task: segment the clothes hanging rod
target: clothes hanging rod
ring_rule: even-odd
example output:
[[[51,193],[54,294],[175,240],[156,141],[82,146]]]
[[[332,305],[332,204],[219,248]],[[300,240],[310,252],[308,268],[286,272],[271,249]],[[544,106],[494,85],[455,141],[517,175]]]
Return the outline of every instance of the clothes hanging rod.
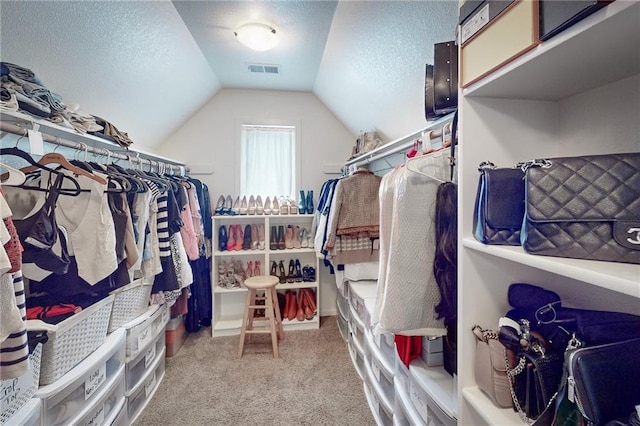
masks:
[[[431,132],[431,139],[435,139],[443,136],[442,131],[453,119],[454,113],[452,113],[432,122],[423,129],[385,144],[371,151],[349,160],[344,164],[349,168],[367,165],[373,162],[386,157],[411,148],[416,140],[424,137],[427,133]]]
[[[110,149],[112,145],[115,148],[123,148],[118,145],[113,145],[106,141],[102,141],[97,137],[72,133],[65,129],[54,129],[56,132],[46,132],[52,128],[47,125],[44,129],[40,125],[41,121],[31,120],[16,113],[9,114],[2,111],[2,121],[0,121],[0,130],[19,136],[27,137],[29,128],[33,129],[35,124],[43,136],[43,141],[65,147],[80,151],[92,153],[130,161],[131,163],[146,164],[172,170],[177,170],[185,173],[189,171],[184,163],[170,159],[154,154],[138,150],[121,150]],[[78,140],[72,141],[65,137],[67,134],[72,136]],[[54,136],[50,133],[59,133]],[[51,126],[56,126],[52,122]],[[58,134],[63,133],[62,137]],[[6,122],[10,120],[15,122]]]

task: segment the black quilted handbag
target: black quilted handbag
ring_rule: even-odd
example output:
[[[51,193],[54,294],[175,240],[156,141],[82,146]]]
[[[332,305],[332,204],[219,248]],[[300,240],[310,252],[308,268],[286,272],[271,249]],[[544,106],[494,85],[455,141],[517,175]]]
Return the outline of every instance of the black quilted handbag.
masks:
[[[640,264],[640,153],[615,154],[557,158],[531,161],[527,167],[525,183],[526,213],[521,236],[521,243],[527,252],[534,254],[583,259]]]
[[[475,203],[473,222],[474,237],[479,241],[485,244],[496,245],[520,245],[520,233],[524,216],[524,172],[519,168],[496,168],[492,162],[482,162],[478,168],[480,172]]]

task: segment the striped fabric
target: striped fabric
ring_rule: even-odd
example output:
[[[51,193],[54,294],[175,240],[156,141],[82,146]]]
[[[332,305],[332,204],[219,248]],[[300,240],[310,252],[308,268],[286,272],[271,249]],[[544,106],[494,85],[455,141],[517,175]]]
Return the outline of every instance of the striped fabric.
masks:
[[[3,379],[15,378],[21,376],[27,371],[29,354],[26,325],[26,304],[23,278],[21,270],[15,273],[6,275],[12,275],[16,301],[25,325],[23,329],[17,332],[10,334],[7,339],[0,344],[0,378]]]

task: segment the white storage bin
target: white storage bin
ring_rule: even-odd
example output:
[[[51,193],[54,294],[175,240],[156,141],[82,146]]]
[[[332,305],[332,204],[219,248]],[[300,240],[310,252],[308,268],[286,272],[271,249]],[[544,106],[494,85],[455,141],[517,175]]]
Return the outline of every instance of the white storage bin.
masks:
[[[363,352],[359,352],[357,348],[356,349],[357,344],[355,343],[354,339],[350,339],[348,343],[348,347],[350,354],[351,358],[357,373],[362,381],[366,381],[366,372],[364,369],[365,361],[365,357]]]
[[[360,262],[362,263],[346,264],[344,266],[344,279],[349,281],[376,280],[378,279],[379,267],[379,262]]]
[[[407,385],[400,380],[396,380],[395,393],[394,416],[394,424],[400,426],[405,426],[426,425],[414,407],[409,395]]]
[[[165,351],[163,350],[156,359],[147,373],[134,389],[130,392],[126,392],[127,406],[127,415],[129,424],[133,424],[155,392],[163,379],[165,371]]]
[[[338,328],[345,342],[348,342],[351,338],[349,329],[348,320],[347,318],[343,317],[341,313],[339,311],[337,317]]]
[[[128,360],[136,358],[140,352],[146,349],[148,345],[152,342],[159,331],[164,329],[170,318],[170,313],[165,305],[153,305],[148,308],[146,312],[123,326],[127,333],[126,344],[126,356]]]
[[[104,389],[99,398],[95,403],[86,407],[78,417],[78,421],[72,421],[69,425],[76,426],[88,426],[111,425],[113,421],[119,413],[125,401],[124,394],[124,369],[121,369],[115,381],[108,388]]]
[[[165,341],[166,335],[164,330],[159,330],[153,342],[144,350],[138,353],[137,357],[127,362],[126,367],[126,391],[129,392],[140,382],[146,373],[157,358],[163,351],[165,348]]]
[[[79,413],[86,407],[90,407],[105,394],[104,389],[114,385],[120,375],[124,376],[124,364],[125,358],[124,353],[125,331],[120,329],[111,334],[104,343],[88,357],[57,381],[49,385],[40,387],[34,396],[42,400],[43,424],[49,426],[66,425],[79,417]]]
[[[142,278],[137,280],[110,293],[114,296],[114,300],[112,308],[112,312],[109,325],[108,332],[112,332],[130,321],[143,314],[148,309],[152,284],[144,284]]]
[[[422,336],[422,346],[421,357],[428,367],[442,366],[444,358],[443,357],[443,337],[434,337]]]
[[[389,366],[393,366],[394,360],[397,355],[397,351],[395,345],[395,336],[390,333],[383,333],[377,334],[371,333],[372,340],[376,347],[380,352],[380,353]]]
[[[123,401],[122,406],[116,416],[111,426],[129,426],[129,424],[127,416],[127,411],[126,396]]]
[[[8,419],[1,424],[11,425],[30,426],[41,426],[41,400],[37,398],[31,398],[19,410],[15,412],[13,416]]]
[[[387,397],[381,387],[379,380],[375,375],[370,363],[365,365],[366,373],[368,377],[368,382],[371,394],[371,398],[375,409],[383,425],[390,426],[393,424],[393,418],[394,414],[393,409],[395,394],[393,391],[391,398]]]
[[[370,411],[374,419],[376,425],[383,425],[382,419],[380,417],[379,413],[379,409],[377,401],[374,401],[373,392],[369,384],[365,381],[363,384],[364,392]]]
[[[48,340],[43,346],[40,373],[40,386],[47,385],[53,383],[64,375],[81,361],[103,344],[106,338],[113,302],[113,296],[111,295],[80,312],[55,325],[48,324],[44,328],[41,320],[27,320],[27,326],[29,330],[46,328]]]
[[[349,286],[348,281],[344,281],[342,285],[343,286],[338,286],[338,291],[337,293],[347,300],[349,300]]]
[[[365,299],[370,298],[375,298],[377,295],[377,281],[366,280],[368,281],[349,281],[349,296],[350,302],[359,318],[364,322],[366,306],[365,305]]]
[[[409,378],[409,369],[402,361],[396,351],[394,359],[394,372],[395,372],[394,376],[396,383],[397,387],[399,382],[403,383],[408,394]]]
[[[411,401],[425,423],[437,425],[456,425],[456,421],[455,417],[457,410],[457,403],[453,380],[449,374],[441,367],[427,367],[422,360],[419,358],[412,361],[409,368],[409,392]]]
[[[351,307],[349,319],[350,328],[352,335],[353,339],[355,339],[361,348],[365,348],[366,343],[365,339],[364,322],[358,318],[355,312],[353,307]]]
[[[41,357],[43,344],[38,344],[29,356],[27,371],[19,377],[12,379],[0,380],[0,413],[0,424],[10,423],[15,414],[23,408],[27,404],[38,389],[40,373]]]
[[[373,379],[377,382],[380,390],[390,403],[392,405],[395,398],[394,381],[395,372],[393,364],[383,356],[380,350],[373,341],[373,337],[369,332],[365,332],[366,340],[368,347],[370,365]]]
[[[339,313],[343,318],[348,319],[349,317],[349,300],[338,292],[337,296],[336,297],[336,301],[337,309]]]

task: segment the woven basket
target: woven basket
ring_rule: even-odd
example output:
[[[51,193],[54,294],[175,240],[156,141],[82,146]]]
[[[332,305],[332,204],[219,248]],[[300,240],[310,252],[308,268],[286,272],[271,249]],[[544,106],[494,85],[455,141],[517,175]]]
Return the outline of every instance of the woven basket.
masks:
[[[0,388],[2,392],[0,403],[0,424],[11,424],[11,417],[23,407],[32,397],[38,388],[42,350],[42,344],[38,344],[29,357],[29,366],[27,371],[20,377],[13,379],[0,380]]]
[[[146,312],[148,308],[152,285],[143,283],[142,278],[110,293],[114,296],[114,301],[108,330],[109,334],[130,321]]]
[[[114,296],[111,295],[58,324],[56,331],[48,331],[48,340],[43,347],[40,376],[40,385],[47,385],[54,382],[65,374],[96,349],[105,342],[113,304]]]

